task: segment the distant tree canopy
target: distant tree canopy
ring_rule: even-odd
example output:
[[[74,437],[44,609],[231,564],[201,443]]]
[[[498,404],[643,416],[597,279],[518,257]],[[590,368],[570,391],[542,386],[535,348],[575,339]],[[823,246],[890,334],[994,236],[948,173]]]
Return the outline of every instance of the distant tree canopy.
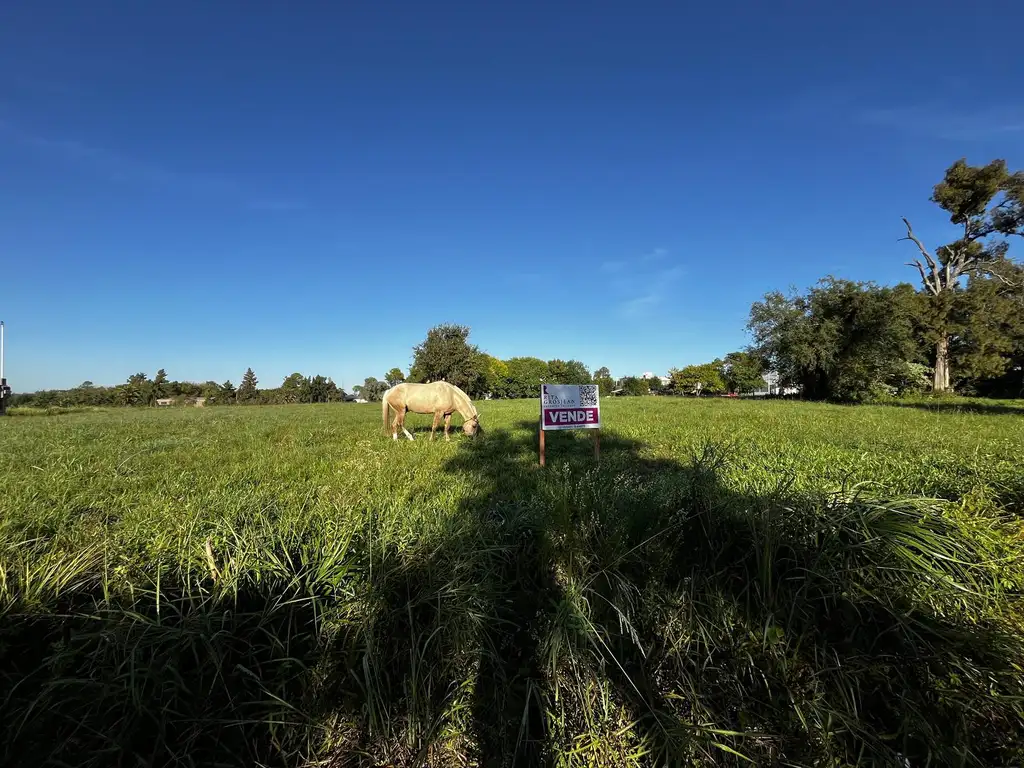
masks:
[[[642,396],[649,393],[649,384],[647,380],[636,376],[629,376],[622,379],[619,383],[619,388],[624,396]]]
[[[238,402],[243,403],[250,402],[258,398],[258,394],[257,387],[258,379],[250,366],[246,371],[242,378],[242,382],[238,389],[236,395]]]
[[[848,401],[863,401],[895,385],[910,363],[919,361],[919,351],[914,342],[914,290],[906,284],[892,288],[826,277],[804,295],[785,296],[773,292],[752,306],[749,326],[753,335],[757,354],[768,361],[771,368],[779,373],[783,382],[797,385],[808,398]]]
[[[763,359],[757,354],[747,351],[728,353],[722,364],[722,374],[729,392],[738,394],[752,392],[757,390],[765,385],[764,375],[766,371]]]
[[[352,388],[363,398],[372,402],[379,402],[389,387],[386,382],[380,381],[373,377],[369,377],[365,379],[363,384]]]
[[[445,381],[458,387],[471,394],[479,392],[483,381],[483,375],[478,362],[479,350],[468,342],[470,330],[467,326],[451,324],[442,324],[429,329],[426,339],[414,348],[413,362],[410,372],[409,380],[415,382]]]
[[[723,371],[723,363],[720,359],[710,363],[686,366],[681,369],[674,369],[670,371],[670,387],[672,391],[680,394],[699,395],[719,394],[726,391],[727,386]]]

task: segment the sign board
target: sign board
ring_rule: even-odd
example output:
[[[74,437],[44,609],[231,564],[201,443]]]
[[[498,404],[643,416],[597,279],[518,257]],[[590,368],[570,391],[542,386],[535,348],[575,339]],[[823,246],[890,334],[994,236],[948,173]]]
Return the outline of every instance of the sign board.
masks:
[[[598,385],[562,385],[542,384],[541,405],[541,425],[543,430],[600,429],[600,414]]]

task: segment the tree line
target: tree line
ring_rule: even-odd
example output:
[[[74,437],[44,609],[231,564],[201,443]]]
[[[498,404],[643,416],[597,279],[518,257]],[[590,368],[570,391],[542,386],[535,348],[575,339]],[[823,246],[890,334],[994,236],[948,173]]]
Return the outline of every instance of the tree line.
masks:
[[[87,406],[104,407],[153,406],[160,400],[170,400],[176,404],[193,404],[201,400],[207,405],[311,403],[341,402],[350,398],[330,378],[320,375],[310,376],[294,373],[285,378],[279,387],[258,389],[258,379],[251,367],[243,375],[237,387],[229,380],[219,384],[213,381],[201,383],[169,380],[165,369],[161,369],[150,379],[144,372],[130,375],[125,383],[115,386],[96,386],[89,380],[69,390],[46,390],[33,393],[20,393],[12,396],[11,406],[52,407],[66,407]]]

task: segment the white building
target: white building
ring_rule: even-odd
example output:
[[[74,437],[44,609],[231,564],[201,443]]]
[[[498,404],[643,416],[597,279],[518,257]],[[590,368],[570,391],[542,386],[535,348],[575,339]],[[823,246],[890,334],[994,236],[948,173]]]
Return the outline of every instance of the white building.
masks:
[[[799,389],[794,387],[779,387],[779,376],[777,372],[767,372],[762,377],[764,381],[764,386],[757,389],[749,394],[756,396],[794,395],[799,393]]]
[[[671,379],[666,376],[657,376],[651,372],[644,372],[641,377],[641,379],[646,380],[650,380],[655,378],[659,379],[662,385],[666,386],[670,383]]]

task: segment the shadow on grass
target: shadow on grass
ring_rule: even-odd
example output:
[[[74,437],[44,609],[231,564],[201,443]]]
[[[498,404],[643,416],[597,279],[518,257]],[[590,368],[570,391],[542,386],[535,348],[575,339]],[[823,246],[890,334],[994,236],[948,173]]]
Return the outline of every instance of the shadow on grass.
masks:
[[[986,402],[981,399],[967,402],[958,401],[950,402],[887,402],[881,404],[887,407],[908,408],[943,414],[966,414],[999,416],[1014,415],[1024,417],[1024,401],[1018,406],[995,402]]]
[[[52,752],[63,759],[95,754],[95,765],[123,765],[131,754],[165,765],[176,755],[203,765],[295,764],[315,753],[332,765],[750,765],[913,764],[1009,765],[1019,763],[1024,736],[1020,644],[979,613],[962,620],[949,619],[1007,589],[982,563],[992,553],[966,539],[942,512],[919,503],[795,493],[785,483],[741,494],[729,480],[729,449],[705,444],[679,460],[652,458],[639,443],[606,433],[597,466],[589,433],[549,433],[547,468],[537,467],[536,422],[523,422],[514,431],[490,430],[480,440],[459,439],[443,470],[473,487],[438,532],[411,543],[380,539],[380,520],[352,541],[352,599],[291,597],[278,585],[239,594],[240,605],[228,612],[211,604],[165,616],[117,614],[68,626],[59,619],[4,618],[0,671],[12,691],[0,709],[10,759],[34,756],[39,745],[63,741]],[[117,711],[90,710],[89,696],[122,697]],[[46,689],[61,680],[58,698]]]
[[[6,613],[0,623],[0,765],[289,765],[288,756],[302,752],[304,720],[286,701],[301,701],[309,684],[302,661],[315,655],[314,604],[284,590],[271,595],[255,589],[238,591],[229,602],[181,595],[164,590],[159,602],[142,596],[129,604],[105,601],[99,591],[79,592],[44,613]]]

